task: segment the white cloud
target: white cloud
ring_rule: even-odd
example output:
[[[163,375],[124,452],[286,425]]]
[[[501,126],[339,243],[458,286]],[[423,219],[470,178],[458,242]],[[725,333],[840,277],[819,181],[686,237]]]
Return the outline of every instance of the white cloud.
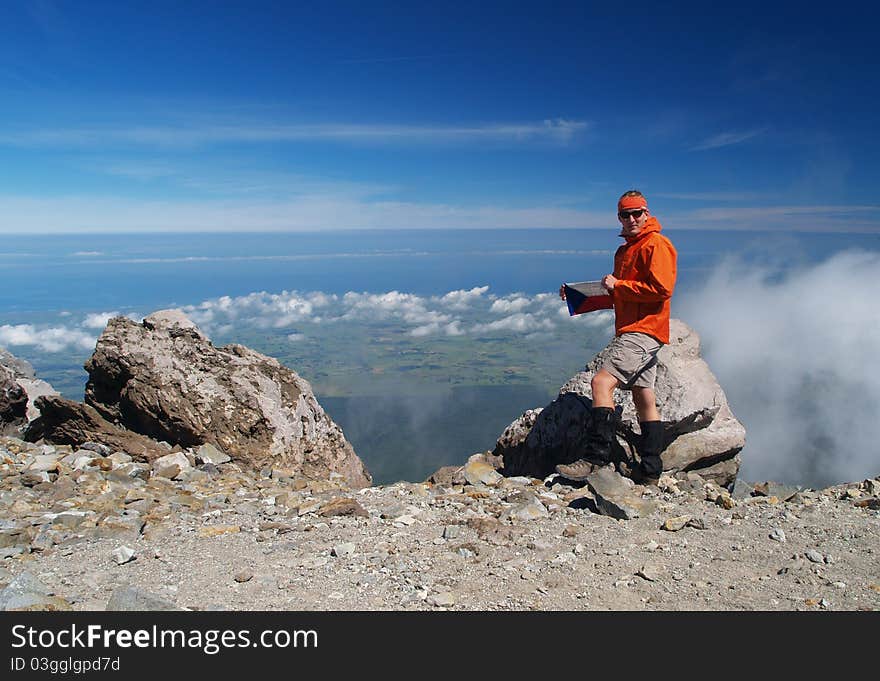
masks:
[[[408,334],[414,337],[422,337],[436,334],[440,331],[440,326],[437,322],[432,323],[417,327],[411,330]]]
[[[517,313],[502,319],[483,324],[477,324],[472,327],[471,331],[476,334],[480,334],[490,332],[511,332],[524,333],[552,329],[554,325],[552,321],[532,314],[522,313]]]
[[[880,254],[869,252],[840,253],[819,264],[791,271],[782,277],[777,271],[747,266],[734,260],[718,268],[703,287],[678,301],[678,316],[698,330],[703,340],[703,354],[726,393],[734,412],[748,429],[742,474],[748,480],[773,480],[817,485],[854,480],[878,474],[876,438],[872,427],[880,410],[880,386],[870,372],[880,351],[880,309],[876,302],[876,291],[880,289]]]
[[[730,131],[721,133],[705,140],[699,144],[691,148],[692,151],[701,151],[713,149],[739,144],[766,132],[766,128],[761,128],[744,131]]]
[[[230,320],[245,319],[261,328],[282,327],[306,320],[314,320],[316,308],[326,306],[333,299],[323,294],[311,294],[301,295],[295,292],[284,291],[278,294],[272,294],[262,291],[234,298],[227,296],[202,302],[196,305],[186,306],[182,309],[193,321],[200,325],[209,325],[220,318]]]
[[[531,301],[527,298],[519,295],[515,295],[511,297],[500,298],[493,301],[490,311],[494,313],[507,314],[515,312],[519,312],[530,305]]]
[[[91,313],[86,316],[81,325],[86,328],[103,329],[106,327],[108,321],[120,313],[113,311],[111,312]]]
[[[530,333],[555,329],[559,314],[568,317],[565,307],[556,294],[544,293],[531,296],[520,293],[512,294],[499,298],[491,294],[487,285],[466,290],[455,290],[439,296],[425,296],[397,291],[374,293],[350,291],[340,296],[321,292],[284,291],[276,295],[263,291],[236,297],[227,296],[184,307],[183,311],[210,336],[221,329],[233,329],[237,326],[266,329],[283,329],[296,327],[295,335],[303,333],[302,325],[320,325],[348,322],[398,324],[402,332],[414,337],[477,335],[488,333]],[[504,318],[485,321],[500,314]]]
[[[13,346],[35,346],[45,352],[57,352],[71,348],[86,349],[94,349],[96,341],[96,337],[76,329],[61,327],[38,328],[28,324],[0,326],[0,345]]]
[[[545,140],[565,145],[589,127],[589,122],[556,118],[539,122],[451,126],[344,124],[280,124],[169,126],[95,127],[22,130],[0,135],[0,145],[24,147],[84,147],[141,146],[175,148],[189,148],[244,143],[255,144],[328,141],[353,143],[427,145],[439,143],[458,143],[491,142],[520,143]],[[120,172],[126,172],[127,167],[123,165]]]
[[[440,302],[451,309],[464,309],[470,306],[484,295],[489,290],[489,286],[483,286],[481,287],[475,287],[469,290],[459,290],[448,292],[440,298]]]

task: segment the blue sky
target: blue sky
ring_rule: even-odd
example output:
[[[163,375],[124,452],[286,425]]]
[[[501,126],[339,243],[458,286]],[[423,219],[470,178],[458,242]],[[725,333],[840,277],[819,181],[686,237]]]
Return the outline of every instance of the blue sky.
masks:
[[[477,3],[422,3],[170,2],[76,2],[11,0],[0,7],[0,232],[399,229],[505,227],[613,228],[616,197],[627,188],[641,188],[666,228],[880,231],[878,177],[876,9],[841,2],[819,8],[765,2],[713,8],[704,3]]]

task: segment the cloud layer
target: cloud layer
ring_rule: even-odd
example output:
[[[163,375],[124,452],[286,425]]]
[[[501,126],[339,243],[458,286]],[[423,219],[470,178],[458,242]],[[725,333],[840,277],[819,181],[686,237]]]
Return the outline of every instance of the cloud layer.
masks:
[[[880,473],[875,423],[880,412],[880,385],[873,373],[880,339],[880,312],[875,293],[880,290],[880,253],[843,252],[818,265],[786,272],[749,266],[732,259],[717,269],[702,289],[679,303],[677,314],[697,328],[703,340],[703,354],[724,389],[734,411],[747,428],[747,444],[743,454],[743,476],[750,480],[770,479],[815,485],[854,480]]]
[[[397,332],[413,338],[453,336],[493,337],[560,330],[579,324],[610,327],[612,317],[604,313],[571,319],[564,304],[556,294],[539,294],[531,296],[520,293],[499,296],[490,292],[488,285],[465,290],[456,290],[432,297],[397,291],[375,293],[350,291],[342,295],[314,292],[283,291],[279,293],[257,292],[235,297],[225,296],[182,307],[183,311],[209,335],[234,333],[234,328],[252,328],[288,331],[287,338],[296,343],[316,333],[325,333],[328,327],[342,328],[343,324],[354,324],[362,328],[378,325],[391,325]],[[115,312],[83,313],[77,324],[0,326],[0,346],[34,346],[46,352],[93,348],[98,336]],[[129,318],[139,320],[139,316],[132,313]],[[76,316],[65,312],[65,318]]]

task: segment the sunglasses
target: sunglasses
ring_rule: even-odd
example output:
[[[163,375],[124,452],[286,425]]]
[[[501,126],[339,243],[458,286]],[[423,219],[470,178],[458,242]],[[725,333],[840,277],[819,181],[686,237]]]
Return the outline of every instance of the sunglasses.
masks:
[[[619,219],[624,220],[631,217],[638,219],[645,213],[645,209],[636,209],[638,210],[626,211],[622,211],[618,213]]]

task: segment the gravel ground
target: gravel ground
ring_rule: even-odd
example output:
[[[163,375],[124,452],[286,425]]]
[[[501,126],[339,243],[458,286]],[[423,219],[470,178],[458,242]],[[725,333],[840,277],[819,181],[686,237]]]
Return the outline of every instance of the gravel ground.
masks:
[[[644,515],[623,521],[588,510],[590,489],[522,478],[494,480],[489,484],[401,483],[352,492],[339,483],[262,479],[228,464],[207,474],[176,480],[142,479],[119,485],[111,470],[79,474],[71,493],[59,502],[58,481],[30,487],[20,486],[21,466],[4,477],[0,517],[7,541],[0,572],[0,588],[26,572],[40,581],[61,609],[98,610],[126,606],[120,596],[128,586],[157,598],[160,605],[197,610],[723,610],[880,610],[880,483],[877,479],[798,493],[789,502],[772,495],[718,499],[718,489],[692,475],[679,480],[663,477],[660,489],[629,486],[633,496],[653,505]],[[83,509],[85,518],[58,528],[58,512]]]

